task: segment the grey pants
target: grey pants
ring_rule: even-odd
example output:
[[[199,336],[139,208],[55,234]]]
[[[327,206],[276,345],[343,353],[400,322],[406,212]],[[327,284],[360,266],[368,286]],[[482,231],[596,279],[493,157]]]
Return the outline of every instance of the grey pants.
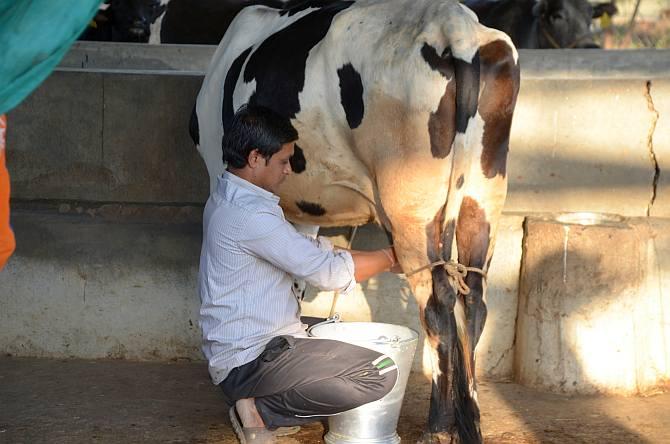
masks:
[[[268,428],[297,425],[319,420],[323,417],[346,411],[379,399],[392,390],[397,378],[397,367],[391,359],[375,351],[338,341],[323,339],[297,338],[289,336],[280,336],[272,339],[257,359],[234,369],[220,385],[229,404],[244,398],[254,398],[257,410]]]

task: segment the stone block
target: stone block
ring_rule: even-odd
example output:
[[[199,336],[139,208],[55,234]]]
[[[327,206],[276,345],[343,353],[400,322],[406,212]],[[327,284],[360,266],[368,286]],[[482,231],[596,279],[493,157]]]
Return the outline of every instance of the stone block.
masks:
[[[478,374],[494,380],[512,379],[513,374],[514,343],[516,318],[518,306],[518,290],[522,253],[521,248],[523,236],[523,225],[524,217],[516,215],[504,215],[499,222],[496,244],[489,271],[489,276],[487,282],[487,318],[484,330],[477,346],[476,362]]]
[[[647,267],[646,282],[646,290],[649,302],[645,311],[641,311],[642,317],[638,321],[642,323],[650,323],[656,326],[647,339],[648,348],[642,351],[647,355],[651,354],[652,359],[647,360],[648,366],[643,369],[644,387],[650,387],[664,381],[667,385],[670,380],[670,316],[667,316],[670,312],[670,218],[648,218],[637,222],[641,225],[645,224],[650,231],[646,244]]]
[[[663,314],[662,288],[657,277],[659,263],[654,240],[655,234],[647,219],[609,219],[590,224],[582,219],[531,218],[527,219],[524,239],[515,353],[515,378],[523,385],[556,392],[581,393],[633,394],[650,390],[668,377],[667,358],[668,349],[662,339],[667,326]]]

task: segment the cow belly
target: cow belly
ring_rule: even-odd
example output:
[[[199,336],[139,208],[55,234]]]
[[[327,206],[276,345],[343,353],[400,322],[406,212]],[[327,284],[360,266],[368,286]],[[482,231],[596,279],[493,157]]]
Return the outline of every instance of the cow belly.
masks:
[[[358,185],[346,181],[324,182],[323,175],[300,175],[294,174],[282,185],[280,194],[281,204],[287,218],[292,222],[317,225],[325,227],[349,225],[353,226],[360,225],[376,220],[374,205],[358,190]]]

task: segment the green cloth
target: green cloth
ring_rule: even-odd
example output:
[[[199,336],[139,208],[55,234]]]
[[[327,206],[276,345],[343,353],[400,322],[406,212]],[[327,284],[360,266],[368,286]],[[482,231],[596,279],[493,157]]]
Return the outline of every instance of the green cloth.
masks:
[[[97,12],[102,0],[0,0],[0,114],[6,113],[17,105],[46,79]]]

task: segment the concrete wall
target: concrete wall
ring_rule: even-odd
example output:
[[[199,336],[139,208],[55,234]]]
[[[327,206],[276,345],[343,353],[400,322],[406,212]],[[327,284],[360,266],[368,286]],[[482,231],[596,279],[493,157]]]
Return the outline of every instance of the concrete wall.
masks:
[[[31,97],[9,115],[8,154],[16,211],[12,220],[19,240],[16,254],[0,277],[0,351],[21,355],[158,359],[199,358],[195,277],[200,242],[199,205],[207,198],[207,174],[187,134],[188,115],[213,48],[82,43],[74,47],[58,70]],[[478,370],[493,378],[513,377],[515,327],[524,217],[531,213],[590,210],[637,216],[670,216],[670,199],[666,172],[670,158],[669,119],[670,82],[664,76],[670,66],[670,53],[575,51],[521,51],[522,86],[513,126],[510,159],[510,191],[499,233],[488,286],[489,320],[478,350]],[[360,286],[352,297],[338,302],[337,310],[347,319],[402,323],[419,329],[417,307],[403,280],[389,273]],[[329,312],[333,294],[309,292],[304,307],[305,314],[324,315]],[[384,236],[372,226],[363,228],[356,245],[363,249],[386,244]],[[424,355],[419,349],[414,367],[423,366]],[[658,243],[658,251],[670,251],[670,244]],[[329,233],[342,242],[340,230]]]
[[[635,216],[645,216],[651,204],[655,170],[651,160],[648,136],[655,115],[647,109],[646,79],[569,79],[529,80],[523,83],[513,122],[510,158],[510,185],[506,209],[525,213],[540,212],[581,211],[589,210]],[[665,216],[670,208],[662,208],[659,201],[654,203],[656,213]]]
[[[188,134],[188,121],[202,78],[194,76],[171,76],[151,74],[121,74],[78,72],[55,72],[21,105],[8,115],[8,161],[12,174],[12,195],[14,199],[31,200],[39,199],[108,202],[180,203],[203,202],[208,194],[206,170]]]
[[[63,62],[62,68],[9,116],[8,153],[15,199],[47,199],[160,203],[203,202],[207,195],[206,171],[188,135],[188,120],[212,47],[196,46],[193,50],[174,45],[164,46],[79,43]],[[509,194],[504,211],[525,213],[591,210],[637,216],[670,217],[670,193],[664,168],[670,159],[669,86],[670,51],[611,51],[568,50],[564,51],[521,51],[522,85],[512,129],[511,150],[509,157]],[[656,162],[661,173],[656,175]]]

